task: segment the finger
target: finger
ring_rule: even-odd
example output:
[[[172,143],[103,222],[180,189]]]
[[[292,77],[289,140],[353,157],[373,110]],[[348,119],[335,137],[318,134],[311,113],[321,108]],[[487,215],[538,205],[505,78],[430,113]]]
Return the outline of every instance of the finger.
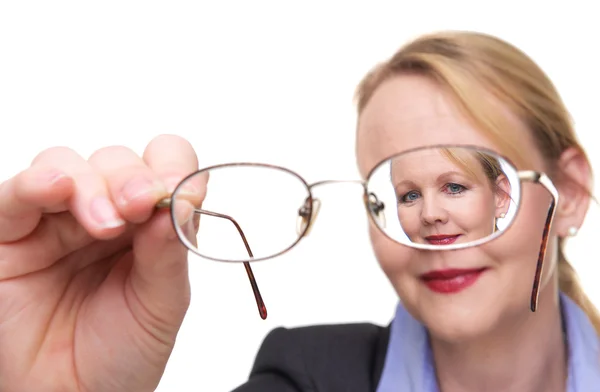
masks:
[[[190,301],[190,287],[187,258],[188,252],[187,248],[182,244],[173,230],[170,213],[167,209],[156,212],[153,218],[139,227],[134,234],[133,244],[134,260],[129,281],[137,299],[141,305],[140,309],[145,313],[142,317],[146,317],[145,321],[151,325],[151,329],[158,329],[179,325],[184,316]],[[179,221],[183,227],[189,227],[189,215],[179,215]],[[182,224],[187,220],[188,224]]]
[[[41,220],[34,231],[25,238],[6,244],[0,244],[0,281],[27,274],[47,268],[73,251],[81,248],[92,243],[94,239],[89,234],[69,212],[61,212],[53,215],[51,219]]]
[[[67,201],[74,192],[74,180],[63,172],[51,167],[36,166],[23,171],[0,185],[0,243],[12,242],[30,235],[38,225],[43,212],[47,210],[57,211],[65,207]]]
[[[95,171],[103,177],[113,202],[121,216],[133,223],[142,223],[150,218],[158,201],[168,196],[167,191],[158,176],[146,164],[143,159],[130,149],[122,146],[114,146],[98,150],[87,160]]]
[[[135,260],[132,272],[132,283],[139,298],[147,307],[167,312],[169,307],[178,308],[185,299],[188,290],[187,249],[179,240],[176,233],[168,210],[160,210],[135,234],[134,243]],[[150,142],[144,153],[143,158],[147,165],[156,173],[171,192],[185,176],[197,170],[197,157],[191,145],[182,138],[167,135],[156,138]],[[189,185],[189,192],[205,193],[205,184],[197,181]],[[181,223],[185,221],[190,222],[192,208],[181,209],[181,215],[175,218]]]
[[[178,206],[180,209],[187,210],[186,206],[192,205],[197,208],[200,208],[205,197],[206,193],[208,178],[208,172],[198,173],[198,161],[196,153],[190,143],[186,140],[180,137],[173,135],[161,135],[151,141],[148,145],[143,156],[144,160],[151,169],[156,173],[166,186],[167,190],[171,195],[176,188],[176,194],[173,195],[172,206]]]
[[[89,163],[73,150],[62,147],[47,149],[34,160],[33,166],[54,167],[73,179],[75,188],[68,206],[70,211],[81,225],[95,238],[104,239],[113,238],[123,232],[125,222],[116,209],[110,197],[103,177],[96,173]]]
[[[198,161],[196,153],[190,143],[186,140],[178,136],[172,135],[162,135],[155,138],[149,143],[144,152],[143,158],[147,165],[156,173],[166,186],[168,192],[173,192],[184,178],[198,169]],[[195,195],[204,194],[206,190],[206,178],[199,176],[195,176],[192,180],[186,183],[186,189],[181,190]]]

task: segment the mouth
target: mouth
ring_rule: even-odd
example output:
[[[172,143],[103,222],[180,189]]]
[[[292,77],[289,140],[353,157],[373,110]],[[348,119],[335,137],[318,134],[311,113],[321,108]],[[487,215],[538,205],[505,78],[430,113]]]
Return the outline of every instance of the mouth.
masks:
[[[437,293],[449,294],[459,292],[474,284],[488,268],[479,268],[477,269],[453,269],[432,271],[420,276],[421,281],[431,290]]]
[[[460,235],[461,234],[441,234],[439,235],[433,235],[425,237],[425,240],[429,243],[433,245],[448,245],[453,243],[457,240]]]

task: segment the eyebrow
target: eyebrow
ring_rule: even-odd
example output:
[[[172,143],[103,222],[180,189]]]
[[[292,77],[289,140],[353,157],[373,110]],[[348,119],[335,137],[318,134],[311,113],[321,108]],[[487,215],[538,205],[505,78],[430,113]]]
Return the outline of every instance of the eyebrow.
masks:
[[[460,172],[454,170],[452,171],[445,172],[441,174],[436,178],[436,182],[440,182],[440,180],[453,176],[453,175],[462,177],[463,178],[470,178],[464,174]],[[394,188],[397,192],[400,186],[408,185],[408,187],[415,187],[416,185],[414,181],[410,180],[403,180],[398,183],[399,184],[394,185]]]

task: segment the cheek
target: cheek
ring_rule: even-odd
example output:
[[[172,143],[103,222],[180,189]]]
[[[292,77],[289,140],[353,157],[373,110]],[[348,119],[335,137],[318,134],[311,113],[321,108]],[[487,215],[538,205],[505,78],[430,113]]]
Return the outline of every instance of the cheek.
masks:
[[[399,244],[391,240],[371,224],[369,231],[375,255],[380,266],[402,302],[409,308],[413,310],[413,315],[418,315],[418,311],[416,310],[419,296],[419,282],[415,277],[416,272],[414,270],[418,265],[418,259],[419,255],[417,250]]]
[[[421,225],[420,213],[420,209],[418,205],[408,207],[406,206],[397,206],[397,214],[399,222],[406,233],[410,235],[416,233],[418,233]]]
[[[408,273],[408,268],[410,264],[410,260],[414,256],[415,250],[411,248],[401,245],[390,239],[371,223],[369,226],[369,233],[375,255],[382,269],[391,281],[402,275]]]
[[[535,273],[546,217],[551,200],[543,189],[536,189],[532,187],[527,189],[529,191],[523,194],[519,210],[511,225],[503,235],[485,246],[486,253],[490,254],[499,264],[499,270],[504,277],[503,281],[508,288],[515,289],[525,284],[524,290],[531,290]],[[556,260],[556,238],[551,232],[547,248],[544,266],[544,274],[543,281],[547,282],[554,271]]]
[[[464,197],[453,200],[448,205],[447,210],[451,212],[452,221],[459,227],[467,232],[479,231],[483,231],[487,234],[493,228],[495,212],[493,201],[491,198],[484,194],[472,192]]]

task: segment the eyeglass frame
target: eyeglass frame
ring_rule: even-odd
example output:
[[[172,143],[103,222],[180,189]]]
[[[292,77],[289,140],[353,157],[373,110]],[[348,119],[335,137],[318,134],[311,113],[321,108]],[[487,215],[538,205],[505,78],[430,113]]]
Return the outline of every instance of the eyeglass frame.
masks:
[[[312,189],[319,186],[335,183],[353,183],[363,186],[363,203],[371,221],[381,233],[391,240],[399,244],[416,249],[429,250],[445,250],[449,251],[469,248],[479,246],[498,238],[512,226],[514,218],[505,230],[499,231],[489,236],[464,244],[438,246],[413,243],[409,244],[400,242],[392,237],[380,227],[374,215],[372,204],[380,203],[376,196],[368,191],[368,185],[373,173],[381,164],[398,156],[421,150],[440,148],[465,148],[484,152],[501,159],[514,168],[520,184],[519,190],[521,194],[524,181],[540,185],[552,196],[543,230],[530,301],[530,312],[536,312],[539,302],[540,287],[550,230],[554,219],[559,198],[559,193],[549,176],[543,172],[532,170],[518,170],[514,164],[506,157],[490,149],[479,146],[464,144],[438,144],[407,149],[401,152],[392,154],[383,159],[368,172],[365,180],[322,180],[309,184],[303,177],[293,170],[278,165],[254,162],[237,162],[223,163],[205,167],[197,170],[184,177],[175,188],[172,195],[177,195],[177,191],[190,179],[200,174],[215,169],[227,167],[262,167],[283,171],[297,178],[307,190],[308,196],[303,205],[298,211],[299,217],[306,219],[303,230],[298,233],[298,237],[291,245],[279,252],[267,257],[254,258],[250,247],[241,227],[233,217],[207,210],[194,208],[194,213],[203,214],[229,220],[234,225],[240,236],[249,255],[249,260],[223,260],[201,254],[182,232],[176,220],[172,198],[164,198],[157,203],[156,208],[160,209],[169,208],[172,222],[179,240],[191,251],[195,254],[209,260],[223,262],[241,262],[244,266],[253,292],[260,316],[264,321],[267,317],[267,310],[251,267],[250,263],[279,257],[292,249],[305,237],[309,234],[316,215],[313,209],[316,203],[318,212],[321,201],[313,196]],[[521,208],[521,203],[517,204],[514,214],[515,220]]]

